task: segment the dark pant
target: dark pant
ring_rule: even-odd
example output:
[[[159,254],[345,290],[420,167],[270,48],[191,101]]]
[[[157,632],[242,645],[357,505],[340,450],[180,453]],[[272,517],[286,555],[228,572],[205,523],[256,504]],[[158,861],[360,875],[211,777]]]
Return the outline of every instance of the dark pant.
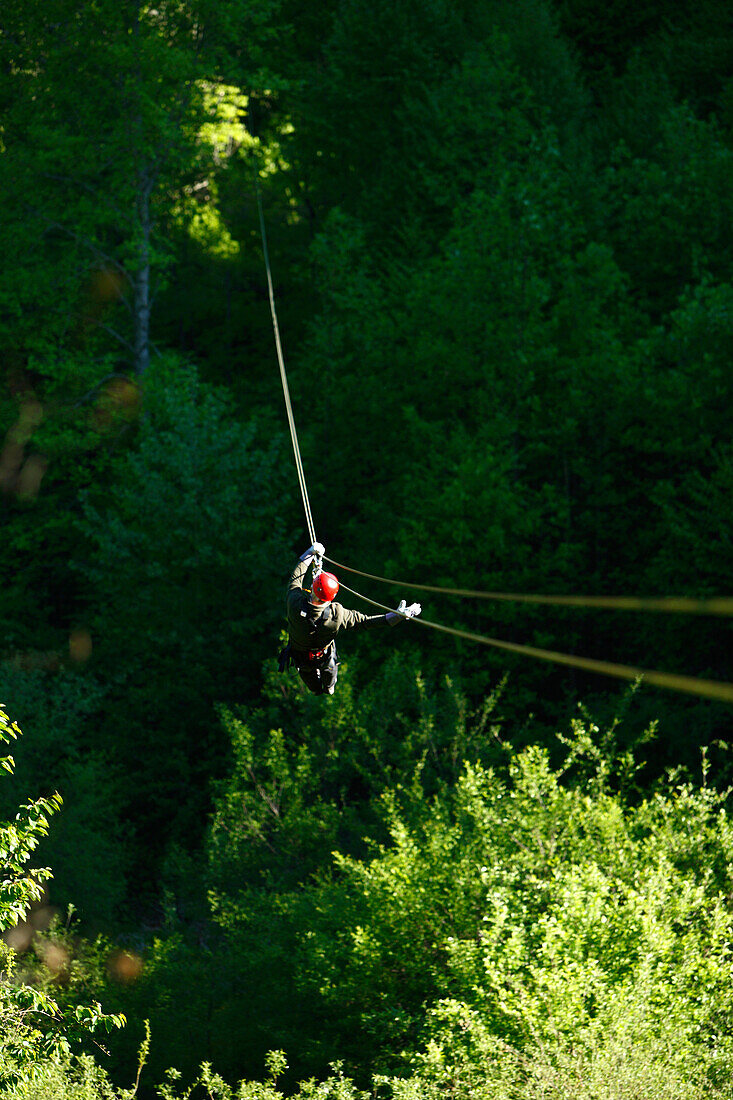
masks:
[[[297,655],[293,653],[294,662],[301,678],[311,692],[318,695],[323,694],[332,694],[337,680],[338,672],[338,660],[335,645],[330,645],[322,657],[311,660],[304,655]]]

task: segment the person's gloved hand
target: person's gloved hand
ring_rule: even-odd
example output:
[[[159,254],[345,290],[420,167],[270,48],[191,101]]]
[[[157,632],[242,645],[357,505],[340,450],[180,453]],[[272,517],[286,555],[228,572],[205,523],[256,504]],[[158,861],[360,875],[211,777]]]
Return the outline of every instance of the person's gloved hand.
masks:
[[[413,604],[408,607],[405,600],[403,599],[396,610],[387,613],[385,617],[390,626],[393,626],[407,618],[415,617],[421,613],[421,606],[418,602]]]
[[[325,554],[325,546],[319,542],[316,542],[300,556],[299,561],[310,561],[314,556],[323,557]]]

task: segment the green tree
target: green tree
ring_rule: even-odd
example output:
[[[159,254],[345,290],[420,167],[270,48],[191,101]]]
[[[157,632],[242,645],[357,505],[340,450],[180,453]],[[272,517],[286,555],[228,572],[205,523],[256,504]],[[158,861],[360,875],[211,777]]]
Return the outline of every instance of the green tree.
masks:
[[[2,170],[11,190],[14,218],[4,225],[14,269],[29,273],[23,280],[8,280],[4,288],[14,319],[12,332],[3,335],[27,354],[45,352],[49,344],[92,338],[102,330],[124,349],[118,354],[141,376],[150,362],[150,316],[156,288],[172,258],[165,234],[179,212],[196,226],[215,222],[216,187],[208,181],[223,148],[217,123],[231,126],[231,104],[246,104],[236,88],[216,89],[221,72],[229,65],[234,44],[247,38],[250,81],[257,69],[258,28],[273,9],[269,0],[242,5],[164,3],[156,6],[101,3],[82,16],[63,0],[49,6],[23,0],[6,23],[2,40],[5,96],[9,109],[3,132]],[[85,307],[78,299],[87,285],[89,300]],[[241,68],[247,65],[239,45]]]
[[[79,491],[102,478],[112,449],[121,444],[136,414],[136,393],[127,376],[143,376],[157,348],[151,327],[156,296],[165,289],[170,268],[180,260],[185,242],[201,251],[211,264],[238,251],[220,216],[218,177],[244,138],[245,87],[263,80],[261,44],[271,35],[265,23],[274,8],[270,1],[147,5],[96,4],[83,15],[65,0],[45,4],[23,0],[4,18],[0,47],[0,101],[4,105],[0,150],[0,183],[7,205],[0,236],[4,261],[0,281],[0,342],[8,391],[0,393],[0,507],[7,536],[3,543],[4,573],[13,579],[3,590],[3,611],[13,623],[12,639],[20,648],[57,645],[59,631],[69,631],[82,597],[67,562],[75,555],[73,517]],[[189,270],[186,277],[196,287],[196,273]]]
[[[670,104],[657,113],[658,134],[637,152],[624,136],[612,153],[604,175],[606,232],[620,268],[627,273],[641,305],[656,323],[673,310],[690,287],[712,277],[713,282],[730,282],[730,212],[733,196],[730,180],[733,153],[716,123],[698,120],[687,106],[679,107]]]
[[[241,424],[223,393],[201,383],[194,368],[174,358],[158,360],[150,369],[136,447],[120,456],[110,488],[86,495],[79,527],[83,549],[75,562],[91,585],[89,619],[94,645],[94,663],[107,684],[105,735],[122,772],[137,826],[158,851],[169,834],[199,835],[210,776],[221,771],[224,749],[213,715],[213,703],[239,700],[253,688],[262,661],[276,645],[284,571],[288,484],[279,464],[281,437],[265,437],[254,422]]]

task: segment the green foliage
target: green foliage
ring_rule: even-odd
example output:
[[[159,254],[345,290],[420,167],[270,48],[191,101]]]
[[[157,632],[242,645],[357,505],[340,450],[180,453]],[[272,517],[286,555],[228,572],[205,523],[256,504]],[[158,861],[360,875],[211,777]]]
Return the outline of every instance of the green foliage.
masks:
[[[599,106],[604,114],[613,109],[614,85],[625,82],[631,70],[644,71],[648,83],[662,78],[679,102],[689,102],[702,117],[726,113],[733,39],[725,19],[726,9],[721,0],[706,0],[702,3],[680,0],[672,11],[666,3],[655,0],[642,6],[621,0],[610,8],[592,0],[555,0],[563,37],[577,55]],[[638,113],[642,130],[646,126]]]
[[[2,869],[2,887],[0,891],[0,930],[7,930],[23,918],[31,903],[40,899],[42,895],[42,883],[52,875],[48,867],[29,870],[26,866],[41,838],[47,835],[49,818],[60,809],[61,799],[57,793],[47,797],[28,802],[21,806],[13,822],[4,823],[0,831],[0,857]],[[0,740],[6,744],[21,734],[18,724],[10,721],[4,709],[0,706]],[[0,759],[0,765],[6,772],[13,773],[14,761],[12,755]]]
[[[732,273],[730,262],[730,213],[733,196],[730,183],[733,154],[714,122],[699,121],[688,108],[670,105],[659,119],[659,135],[640,153],[633,157],[624,141],[613,154],[605,177],[608,190],[606,213],[613,227],[612,238],[619,265],[629,274],[643,306],[656,321],[674,308],[681,293],[710,274],[715,281],[730,282]]]
[[[483,1056],[507,1044],[553,1081],[584,1063],[596,1074],[620,1056],[626,1036],[636,1034],[650,1059],[648,1080],[661,1080],[667,1065],[680,1096],[683,1082],[721,1089],[730,1085],[733,1059],[729,1036],[732,1007],[729,977],[731,830],[726,794],[675,782],[635,805],[616,793],[600,771],[580,783],[566,782],[563,768],[551,769],[545,750],[533,747],[510,759],[508,778],[478,766],[468,766],[450,797],[434,799],[428,814],[413,824],[396,812],[391,821],[391,841],[369,861],[337,856],[338,877],[301,903],[301,980],[319,990],[330,1026],[339,1029],[343,1044],[359,1029],[361,1052],[370,1038],[374,1056],[396,1066],[396,1052],[413,1049],[417,1034],[429,1042],[425,1058],[437,1080],[446,1080],[456,1062],[485,1081],[484,1096],[494,1096],[505,1079]],[[619,1062],[630,1081],[644,1066],[635,1055]],[[576,724],[578,743],[598,732]]]
[[[160,846],[164,830],[198,829],[196,818],[202,812],[203,778],[220,769],[223,749],[212,722],[212,701],[237,699],[250,690],[280,611],[269,594],[278,591],[282,576],[277,563],[284,559],[283,499],[287,496],[285,477],[279,466],[280,437],[262,438],[255,423],[240,424],[223,394],[203,384],[191,366],[172,358],[158,360],[149,373],[136,446],[120,457],[109,490],[86,495],[79,527],[87,557],[77,556],[77,568],[91,581],[94,611],[91,621],[97,667],[111,688],[107,729],[141,828],[151,830],[147,839]],[[180,790],[194,786],[182,804]]]
[[[231,742],[233,766],[226,780],[219,785],[209,836],[209,885],[223,919],[240,890],[263,886],[274,892],[304,884],[329,861],[333,847],[355,852],[364,852],[364,837],[381,832],[380,805],[384,798],[412,801],[415,782],[421,790],[444,790],[457,777],[463,758],[491,758],[492,746],[483,743],[501,692],[489,698],[478,714],[470,714],[459,686],[446,676],[437,684],[421,675],[416,658],[392,653],[368,683],[360,684],[350,665],[342,664],[337,692],[326,709],[291,673],[284,689],[281,675],[269,668],[262,707],[248,711],[222,711],[222,722]]]
[[[392,1100],[432,1100],[448,1093],[462,1100],[501,1100],[508,1095],[521,1100],[595,1100],[599,1095],[610,1100],[624,1100],[629,1096],[653,1096],[665,1100],[702,1100],[706,1097],[724,1098],[728,1093],[729,1068],[719,1063],[712,1075],[714,1082],[702,1078],[708,1052],[703,1050],[700,1062],[698,1050],[680,1049],[674,1032],[644,1019],[643,1005],[638,1005],[639,1013],[620,1020],[614,1033],[584,1035],[581,1043],[545,1044],[529,1055],[494,1037],[464,1004],[447,1003],[435,1018],[447,1046],[432,1042],[421,1059],[421,1070],[411,1078],[380,1078],[378,1082]]]
[[[282,1092],[275,1087],[277,1078],[288,1066],[282,1051],[269,1051],[265,1058],[269,1079],[265,1084],[255,1081],[241,1081],[237,1088],[232,1088],[217,1074],[213,1072],[210,1064],[203,1064],[199,1074],[192,1084],[182,1089],[178,1082],[181,1075],[176,1071],[169,1071],[167,1083],[160,1087],[159,1094],[163,1100],[188,1100],[200,1088],[207,1089],[206,1095],[213,1100],[285,1100],[286,1095],[298,1100],[367,1100],[370,1094],[356,1089],[352,1081],[345,1077],[340,1063],[331,1064],[329,1077],[318,1083],[314,1078],[300,1083],[296,1091]]]
[[[313,413],[305,441],[315,461],[327,439],[338,462],[330,484],[324,524],[342,539],[339,560],[392,576],[452,585],[509,591],[692,592],[699,580],[697,561],[705,550],[691,516],[684,550],[673,509],[691,496],[681,481],[705,484],[721,458],[720,484],[725,486],[729,412],[718,369],[725,356],[730,221],[730,145],[718,124],[677,103],[664,67],[646,59],[615,82],[607,104],[574,108],[574,122],[563,128],[532,73],[521,35],[542,37],[541,64],[562,66],[549,41],[552,20],[544,13],[529,32],[509,27],[492,11],[493,30],[446,46],[461,59],[422,88],[409,90],[389,123],[398,133],[386,144],[405,162],[385,170],[394,199],[371,208],[373,193],[383,198],[382,158],[360,175],[367,197],[343,187],[314,244],[323,304],[298,367],[304,390],[324,386],[329,403]],[[699,675],[727,676],[722,646],[679,624],[491,606],[441,605],[436,598],[431,617],[509,640],[655,667],[695,667]],[[511,660],[548,727],[565,711],[567,695],[599,690],[598,683]],[[691,741],[686,712],[679,706],[659,763],[692,759],[710,736],[727,736],[727,718],[721,708],[695,708]],[[478,697],[487,674],[507,667],[507,657],[433,638],[430,651],[437,664],[459,659],[469,688]],[[682,369],[672,369],[679,319],[699,299],[698,327]],[[717,551],[703,571],[718,592],[727,587]],[[366,31],[350,44],[348,57],[368,50]],[[573,88],[572,64],[567,63],[565,88]],[[656,696],[649,707],[655,716],[665,704]],[[675,576],[656,565],[675,560]],[[715,524],[716,503],[702,529]]]
[[[732,468],[729,385],[732,301],[731,38],[723,0],[639,5],[550,0],[428,2],[239,0],[92,5],[83,17],[69,0],[20,0],[5,14],[0,42],[0,183],[3,193],[0,335],[8,392],[0,395],[1,599],[5,641],[0,680],[33,738],[0,807],[11,818],[28,789],[46,794],[5,828],[9,858],[37,840],[57,872],[51,902],[74,900],[91,926],[127,918],[121,940],[145,958],[136,981],[116,977],[102,941],[80,946],[72,929],[37,930],[13,980],[36,983],[15,1038],[36,1058],[36,1023],[55,1002],[53,1032],[82,990],[153,1023],[152,1080],[176,1063],[163,1093],[260,1098],[298,1094],[351,1098],[370,1083],[381,1097],[693,1097],[730,1092],[730,843],[727,801],[677,773],[654,788],[654,778],[730,733],[727,709],[638,692],[622,737],[632,743],[654,715],[664,730],[641,765],[582,722],[559,750],[550,736],[579,696],[608,712],[606,685],[420,631],[350,638],[336,697],[318,700],[271,668],[296,507],[292,465],[272,425],[283,424],[252,189],[254,162],[260,173],[292,389],[319,536],[348,564],[414,581],[508,591],[715,594],[730,588]],[[482,633],[630,663],[728,679],[728,625],[432,600],[425,615]],[[12,1084],[26,1096],[123,1096],[100,1070],[61,1051]],[[138,1063],[133,1036],[112,1049],[115,1077],[128,1082]],[[22,859],[8,879],[17,918],[34,880]],[[57,785],[67,804],[49,838],[33,834],[50,808]],[[78,628],[91,630],[91,664],[71,669]],[[517,669],[511,695],[479,704],[507,669]],[[273,1055],[268,1082],[252,1082],[270,1048],[287,1050],[292,1071]],[[501,721],[514,746],[507,767],[497,735]],[[57,951],[70,960],[60,976],[44,963]],[[705,765],[723,787],[717,747]],[[354,1078],[326,1068],[337,1054]]]
[[[189,1080],[205,1056],[226,1079],[257,1074],[264,1052],[275,1044],[293,1052],[292,1081],[325,1069],[320,1054],[315,1058],[320,1012],[318,1001],[295,985],[300,919],[297,894],[329,870],[333,848],[360,855],[368,853],[372,837],[386,837],[380,804],[383,797],[414,804],[413,785],[433,791],[450,785],[464,754],[478,754],[496,699],[479,716],[468,715],[458,689],[448,682],[434,685],[393,657],[373,684],[357,693],[353,670],[342,665],[338,693],[325,709],[292,672],[285,678],[269,667],[262,705],[250,711],[222,709],[222,723],[231,743],[232,771],[218,786],[204,864],[178,854],[166,862],[165,926],[148,943],[142,976],[130,987],[99,988],[97,995],[134,1018],[150,1018],[154,1038],[150,1074],[157,1079],[171,1063]],[[126,1065],[132,1058],[133,1035],[122,1036]]]
[[[27,790],[61,788],[64,792],[64,805],[49,836],[40,843],[43,856],[54,868],[49,903],[63,911],[72,903],[90,930],[102,926],[109,927],[125,893],[126,842],[119,824],[119,777],[114,771],[110,751],[95,743],[93,731],[103,705],[103,691],[98,681],[78,671],[63,670],[56,673],[19,667],[8,661],[0,666],[0,695],[13,699],[14,710],[29,736],[12,778],[0,789],[0,814],[7,814]]]
[[[46,1060],[31,1073],[23,1074],[17,1081],[2,1088],[0,1095],[4,1100],[123,1100],[129,1093],[119,1091],[112,1086],[104,1070],[89,1056],[82,1056],[77,1060],[61,1057]]]
[[[286,478],[277,471],[280,441],[258,439],[256,424],[241,425],[223,394],[204,385],[190,365],[173,358],[156,363],[145,390],[145,410],[134,449],[120,457],[115,479],[107,492],[86,494],[81,532],[94,549],[89,561],[78,564],[91,579],[97,596],[100,645],[118,653],[129,652],[142,666],[149,663],[151,648],[174,667],[187,667],[203,691],[200,647],[203,618],[216,623],[220,649],[233,648],[244,661],[259,649],[254,637],[274,620],[274,613],[259,609],[246,623],[226,612],[235,578],[259,577],[264,590],[279,576],[269,563],[282,546],[283,531],[279,498]],[[187,601],[179,600],[179,589],[187,590]],[[165,574],[168,594],[160,582]]]
[[[655,0],[641,8],[627,0],[623,0],[612,11],[596,0],[558,0],[556,5],[564,28],[583,54],[586,64],[594,69],[601,69],[605,67],[622,68],[635,48],[643,38],[659,30],[667,11],[663,2]],[[683,0],[678,9],[684,11],[688,6]]]
[[[321,1082],[313,1080],[301,1082],[296,1092],[283,1093],[276,1086],[277,1079],[287,1066],[284,1054],[279,1051],[270,1051],[265,1060],[269,1075],[268,1082],[243,1081],[233,1088],[205,1062],[193,1081],[187,1085],[180,1084],[181,1074],[173,1068],[167,1072],[165,1081],[155,1092],[163,1100],[185,1100],[202,1095],[203,1089],[208,1100],[285,1100],[286,1094],[302,1100],[367,1100],[369,1094],[355,1088],[352,1082],[345,1077],[339,1063],[334,1064],[327,1079]],[[86,1054],[75,1058],[68,1055],[57,1055],[19,1076],[13,1083],[0,1084],[0,1097],[4,1100],[132,1100],[137,1094],[137,1087],[121,1088],[114,1086],[105,1070]]]
[[[244,4],[212,4],[207,0],[184,6],[167,0],[154,9],[139,3],[121,7],[103,0],[83,20],[62,0],[49,8],[32,0],[22,0],[9,16],[2,44],[3,93],[7,104],[0,169],[8,186],[12,217],[5,229],[10,249],[10,276],[0,287],[14,325],[0,334],[21,355],[81,339],[93,348],[112,349],[140,375],[149,364],[149,318],[152,290],[164,283],[172,258],[167,229],[185,214],[193,228],[211,216],[216,189],[206,179],[231,152],[231,100],[212,93],[223,67],[231,72],[240,68],[231,56],[241,35],[252,34],[247,77],[262,78],[260,41],[271,36],[264,25],[277,5],[265,0]],[[90,301],[86,309],[79,302],[88,286]]]
[[[517,90],[513,111],[500,97],[494,109],[505,125],[491,130],[491,159],[479,160],[481,129],[468,165],[473,187],[465,196],[445,185],[453,222],[431,251],[378,267],[363,225],[333,217],[322,240],[327,304],[303,369],[326,381],[341,418],[328,409],[328,437],[344,461],[344,477],[332,479],[329,522],[336,523],[355,565],[377,552],[384,573],[418,582],[428,572],[435,583],[464,586],[468,577],[482,577],[481,587],[508,591],[574,590],[581,574],[587,591],[627,590],[637,548],[615,528],[622,517],[615,505],[639,490],[639,467],[619,463],[619,447],[629,420],[638,415],[639,358],[629,343],[632,317],[623,276],[608,245],[592,240],[570,165],[552,129],[538,128]],[[569,651],[586,641],[579,619],[521,611],[522,640]],[[464,655],[479,691],[487,663],[496,674],[506,659],[475,652]],[[440,611],[455,625],[482,629],[482,612],[461,605]],[[521,616],[505,605],[492,608],[491,634],[503,635]],[[488,89],[500,74],[515,90],[498,56],[493,68],[477,67]],[[432,642],[443,661],[455,659],[456,645]],[[354,494],[363,500],[357,515],[345,523]],[[443,180],[437,162],[435,192]],[[379,482],[378,498],[367,486]],[[381,447],[370,446],[376,432]]]
[[[437,213],[449,205],[450,195],[468,178],[477,159],[486,164],[505,127],[512,128],[511,108],[531,90],[538,96],[537,111],[550,110],[565,127],[572,112],[581,112],[584,95],[564,43],[558,38],[552,9],[542,0],[523,0],[508,12],[504,4],[467,1],[451,4],[436,0],[428,4],[405,3],[398,11],[391,4],[340,3],[326,20],[322,49],[300,55],[298,95],[283,97],[295,125],[284,145],[286,156],[329,209],[337,205],[367,222],[371,236],[387,254],[393,252],[395,234],[406,249],[428,255],[430,239],[421,240],[421,229],[434,224]],[[444,192],[439,196],[433,183],[439,174]],[[506,106],[508,117],[495,114],[498,106]],[[479,136],[482,131],[487,140],[482,151]],[[508,81],[507,62],[511,64],[512,76]]]
[[[146,1037],[142,1044],[137,1078],[133,1088],[118,1088],[113,1085],[106,1070],[89,1055],[72,1056],[69,1052],[57,1052],[42,1062],[29,1068],[21,1069],[14,1081],[0,1090],[0,1096],[5,1100],[133,1100],[137,1096],[140,1079],[149,1047],[150,1033],[147,1027]]]
[[[35,355],[7,354],[7,392],[0,392],[0,429],[3,439],[0,461],[4,537],[0,546],[0,566],[6,579],[0,598],[0,608],[9,625],[4,637],[7,651],[19,653],[63,648],[80,617],[80,585],[69,564],[79,547],[75,519],[78,491],[104,481],[114,449],[124,444],[138,412],[137,391],[131,382],[114,370],[114,363],[77,347],[66,350],[56,347]]]
[[[316,725],[300,745],[293,730],[263,736],[265,711],[244,722],[225,715],[239,765],[229,785],[220,791],[209,848],[214,930],[187,942],[182,931],[157,941],[149,954],[143,984],[131,992],[139,1014],[153,1011],[153,1031],[183,1070],[166,1085],[170,1097],[196,1096],[194,1080],[218,1097],[279,1097],[273,1084],[240,1084],[241,1094],[224,1082],[254,1071],[268,1045],[282,1044],[294,1066],[287,1091],[304,1072],[324,1078],[328,1061],[338,1052],[358,1086],[372,1079],[378,1094],[402,1100],[451,1094],[460,1098],[536,1100],[543,1095],[589,1100],[604,1083],[610,1098],[649,1094],[672,1099],[727,1096],[732,1080],[730,957],[733,837],[727,793],[673,774],[644,797],[637,788],[639,761],[621,743],[619,726],[603,732],[586,717],[575,721],[553,766],[547,750],[535,744],[517,752],[497,741],[493,767],[479,761],[486,732],[479,717],[451,722],[458,741],[449,743],[450,718],[429,723],[424,701],[421,736],[433,743],[446,771],[427,750],[413,772],[395,771],[377,796],[379,771],[372,760],[373,790],[358,809],[359,794],[345,783],[359,753],[337,766],[347,744],[339,740],[337,715],[332,716],[330,761]],[[200,1019],[211,1021],[206,1045],[218,1070],[205,1067],[198,1079],[192,1060],[201,1048]],[[305,1088],[348,1092],[355,1086],[337,1076]],[[475,762],[461,765],[456,744]]]
[[[4,942],[0,946],[0,1085],[16,1081],[29,1071],[34,1072],[47,1058],[70,1053],[70,1040],[85,1032],[93,1032],[97,1027],[107,1031],[124,1026],[125,1016],[104,1014],[98,1002],[90,1006],[76,1004],[68,1014],[63,1013],[55,999],[47,990],[19,982],[15,976],[15,951]],[[3,877],[0,892],[0,930],[8,934],[25,919],[31,906],[43,897],[42,883],[52,877],[49,868],[31,868],[27,865],[40,841],[48,833],[49,819],[62,806],[59,794],[23,804],[13,821],[0,824],[0,873]],[[6,743],[20,735],[20,726],[8,719],[4,709],[0,707],[0,740]],[[14,766],[13,757],[5,757],[1,762],[4,769],[12,774]]]

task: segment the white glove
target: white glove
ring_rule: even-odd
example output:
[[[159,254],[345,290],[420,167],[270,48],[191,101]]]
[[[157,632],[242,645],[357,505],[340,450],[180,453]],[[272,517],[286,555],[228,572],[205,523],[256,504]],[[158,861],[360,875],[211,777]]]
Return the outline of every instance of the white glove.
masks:
[[[404,598],[394,612],[388,613],[388,616],[398,615],[404,618],[411,618],[417,616],[421,613],[421,605],[418,603],[414,603],[409,606],[406,605]]]
[[[325,554],[325,547],[319,542],[315,542],[312,546],[301,555],[299,559],[301,561],[311,560],[314,556],[323,557]]]

